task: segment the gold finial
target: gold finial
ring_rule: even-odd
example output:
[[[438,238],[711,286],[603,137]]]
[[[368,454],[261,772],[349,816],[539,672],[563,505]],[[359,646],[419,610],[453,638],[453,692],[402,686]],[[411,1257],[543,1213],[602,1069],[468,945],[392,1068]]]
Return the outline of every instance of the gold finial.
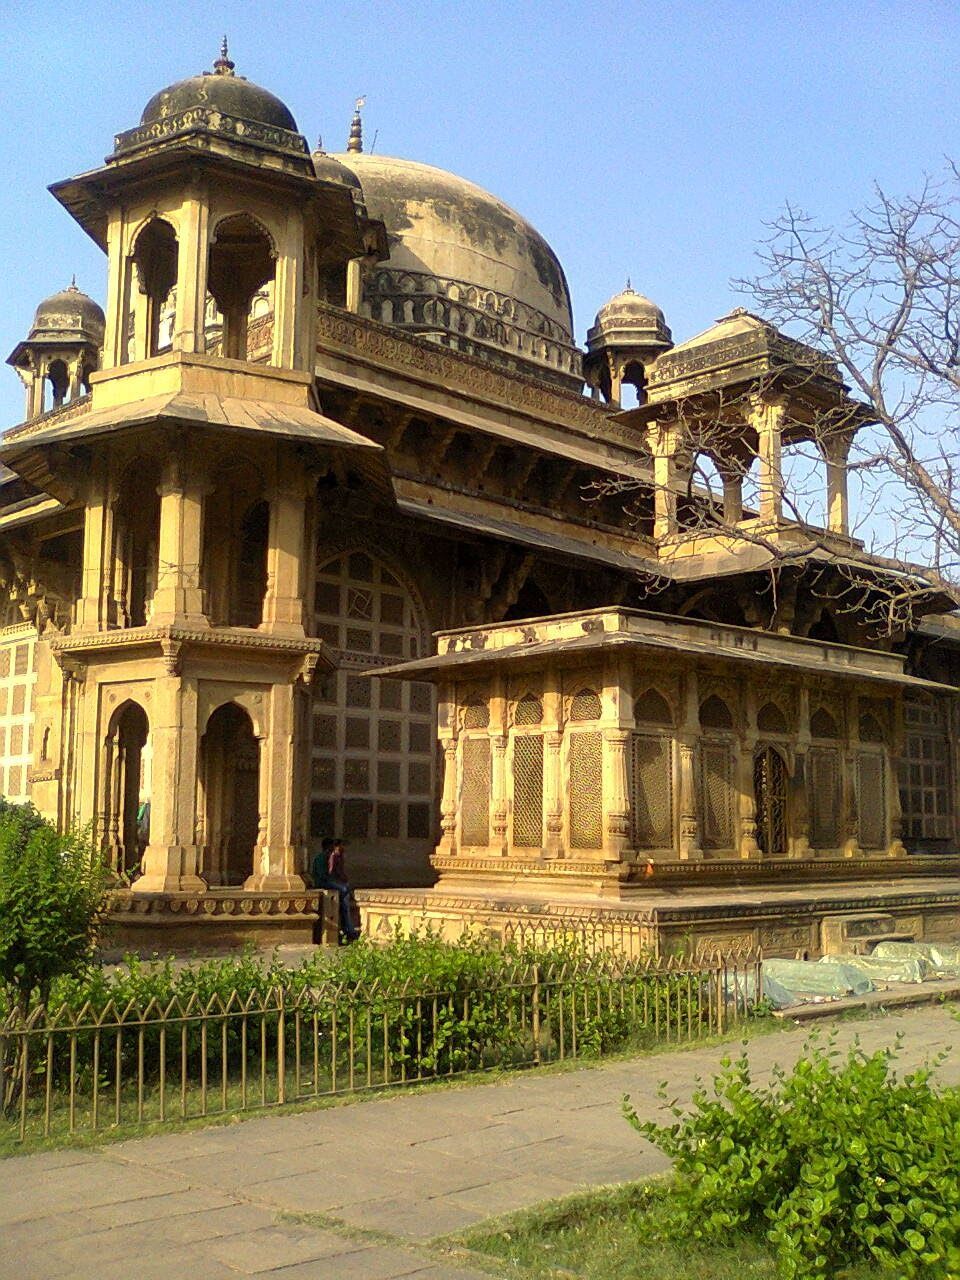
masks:
[[[361,153],[363,149],[362,140],[362,126],[361,111],[365,104],[365,95],[356,99],[354,112],[351,124],[347,147],[347,151],[353,153]]]
[[[235,63],[230,60],[229,56],[227,36],[224,35],[221,43],[220,56],[213,64],[214,73],[220,75],[234,75]]]

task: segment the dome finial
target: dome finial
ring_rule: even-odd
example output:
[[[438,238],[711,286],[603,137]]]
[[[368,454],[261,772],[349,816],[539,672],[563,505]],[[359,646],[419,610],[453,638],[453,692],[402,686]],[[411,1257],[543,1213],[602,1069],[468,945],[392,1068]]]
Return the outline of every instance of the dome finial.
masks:
[[[362,153],[363,148],[362,141],[362,126],[361,111],[365,104],[365,97],[361,96],[356,99],[354,112],[351,123],[347,147],[347,151],[353,153]]]
[[[235,63],[229,59],[228,42],[227,37],[225,34],[222,39],[219,58],[214,62],[213,67],[214,73],[218,75],[234,75]]]
[[[71,291],[75,291],[79,292],[76,281],[76,273],[72,273],[71,282],[69,288]]]
[[[632,288],[631,277],[628,275],[626,278],[626,291],[633,292]]]

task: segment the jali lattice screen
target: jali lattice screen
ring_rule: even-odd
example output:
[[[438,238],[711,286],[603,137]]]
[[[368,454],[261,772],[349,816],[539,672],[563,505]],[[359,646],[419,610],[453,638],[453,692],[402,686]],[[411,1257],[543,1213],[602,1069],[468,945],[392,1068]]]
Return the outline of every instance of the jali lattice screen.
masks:
[[[599,733],[583,732],[571,734],[569,742],[569,776],[570,844],[573,849],[596,849],[602,847],[602,782],[601,737]]]
[[[487,846],[489,842],[489,826],[491,787],[491,758],[489,737],[465,737],[462,744],[461,821],[461,842],[467,846]]]
[[[673,848],[673,794],[672,739],[665,735],[634,734],[633,739],[632,797],[634,841],[636,848],[647,849]]]
[[[522,848],[542,848],[543,808],[543,739],[541,735],[517,735],[513,741],[513,845]]]

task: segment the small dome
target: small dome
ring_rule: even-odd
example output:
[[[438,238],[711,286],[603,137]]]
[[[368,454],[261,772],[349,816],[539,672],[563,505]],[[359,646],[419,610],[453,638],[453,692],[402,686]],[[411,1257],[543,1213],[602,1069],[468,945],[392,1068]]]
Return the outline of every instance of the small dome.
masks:
[[[214,65],[214,70],[176,82],[153,95],[144,108],[140,124],[147,125],[196,107],[214,108],[227,115],[280,128],[295,133],[299,132],[295,119],[284,103],[269,91],[234,73],[234,63],[228,59],[225,40],[221,55]]]
[[[103,310],[94,300],[71,284],[68,288],[52,295],[40,303],[36,310],[29,340],[50,339],[60,336],[73,340],[87,340],[98,346],[102,345],[105,327],[105,318]]]
[[[667,325],[663,311],[648,298],[632,289],[629,283],[625,289],[613,297],[601,307],[589,332],[587,342],[588,350],[592,351],[602,346],[670,346],[672,339],[671,331]]]
[[[312,159],[317,179],[346,187],[362,199],[362,187],[359,179],[354,173],[332,155],[321,150],[312,153]]]

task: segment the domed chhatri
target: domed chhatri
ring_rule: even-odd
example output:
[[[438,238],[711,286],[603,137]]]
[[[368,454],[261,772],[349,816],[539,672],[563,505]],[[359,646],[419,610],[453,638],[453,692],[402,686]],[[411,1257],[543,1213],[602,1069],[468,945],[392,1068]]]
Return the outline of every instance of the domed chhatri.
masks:
[[[663,312],[657,305],[644,295],[635,291],[628,282],[626,288],[611,298],[601,307],[589,332],[587,342],[588,350],[593,351],[605,344],[629,345],[641,340],[646,346],[657,342],[665,348],[670,346],[672,337]]]
[[[574,345],[570,296],[561,264],[548,243],[525,219],[491,193],[452,173],[418,162],[349,150],[333,158],[359,178],[369,215],[384,222],[390,246],[389,260],[368,273],[364,287],[364,309],[375,319],[419,331],[447,345],[520,370],[533,363],[538,374],[570,386],[581,384],[579,354]]]
[[[152,124],[194,108],[212,108],[230,116],[283,129],[293,133],[299,132],[295,118],[283,102],[272,93],[235,73],[235,65],[228,57],[227,42],[224,38],[220,56],[214,64],[213,71],[190,77],[163,88],[150,98],[141,116],[141,126]]]
[[[83,293],[73,281],[67,288],[52,295],[41,302],[36,309],[29,337],[30,341],[58,340],[64,338],[89,342],[99,347],[103,341],[105,325],[104,312],[94,299]]]
[[[622,386],[626,384],[636,387],[639,402],[643,402],[648,372],[660,356],[672,347],[672,335],[661,309],[647,297],[633,290],[628,279],[626,287],[601,307],[587,336],[587,354],[584,360],[584,374],[588,385],[608,403],[621,404]]]

